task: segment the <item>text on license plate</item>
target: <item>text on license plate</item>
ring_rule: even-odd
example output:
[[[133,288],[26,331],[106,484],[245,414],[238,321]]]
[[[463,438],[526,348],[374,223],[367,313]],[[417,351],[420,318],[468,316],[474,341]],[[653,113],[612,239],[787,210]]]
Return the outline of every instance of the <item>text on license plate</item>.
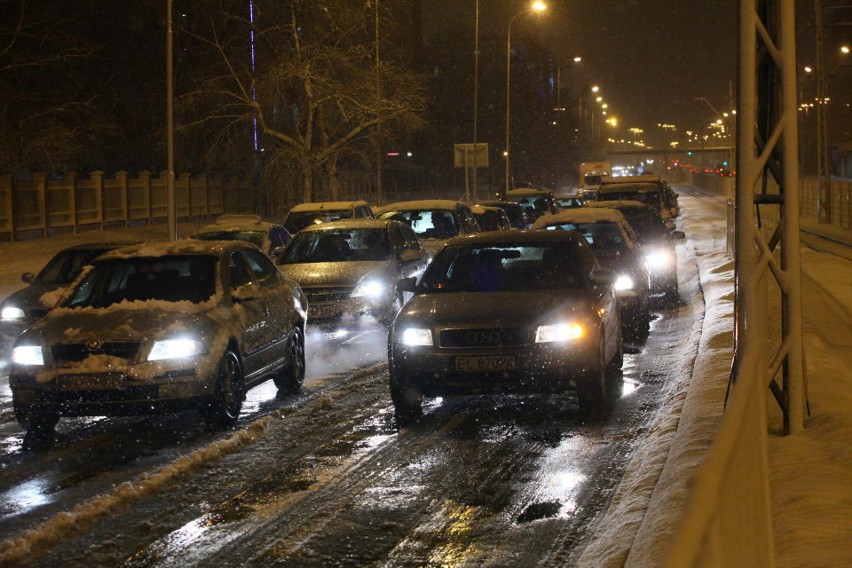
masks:
[[[459,371],[470,371],[479,372],[488,371],[511,370],[517,368],[516,358],[512,356],[458,356],[455,361],[455,369]]]
[[[59,388],[63,390],[96,390],[120,388],[124,383],[122,375],[71,375],[59,377],[58,384]]]

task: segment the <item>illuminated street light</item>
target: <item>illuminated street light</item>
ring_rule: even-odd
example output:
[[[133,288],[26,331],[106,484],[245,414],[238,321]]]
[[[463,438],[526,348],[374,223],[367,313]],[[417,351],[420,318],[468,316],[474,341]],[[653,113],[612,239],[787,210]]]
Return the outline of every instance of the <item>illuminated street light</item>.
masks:
[[[510,84],[511,56],[511,33],[512,23],[520,16],[533,11],[540,13],[546,10],[546,6],[543,2],[537,1],[532,4],[531,7],[516,14],[510,20],[507,29],[507,57],[506,69],[507,73],[506,84],[506,103],[505,118],[506,122],[505,135],[505,148],[504,152],[505,160],[505,191],[509,191],[510,171]]]

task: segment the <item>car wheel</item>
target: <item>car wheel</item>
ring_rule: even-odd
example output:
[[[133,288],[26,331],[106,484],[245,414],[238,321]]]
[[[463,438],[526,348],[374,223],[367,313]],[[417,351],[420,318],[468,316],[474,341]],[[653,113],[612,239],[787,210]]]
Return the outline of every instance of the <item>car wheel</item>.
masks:
[[[211,401],[201,410],[208,425],[216,427],[231,425],[236,421],[241,411],[244,395],[244,389],[242,369],[237,357],[232,351],[227,350],[222,358],[219,368],[216,393]]]
[[[284,369],[274,377],[274,384],[279,390],[289,394],[293,394],[299,392],[304,381],[306,365],[305,360],[305,341],[301,328],[295,327],[288,349],[287,363]]]
[[[24,449],[29,450],[44,450],[49,448],[53,442],[55,427],[59,420],[59,415],[54,412],[42,410],[32,406],[27,406],[14,404],[14,410],[16,418],[21,426],[26,430],[24,437],[23,444]]]
[[[400,381],[398,375],[391,368],[390,392],[392,401],[394,405],[397,421],[400,426],[404,426],[415,420],[422,415],[422,394],[419,389],[415,386],[407,384],[405,380]]]
[[[605,355],[604,347],[602,338],[598,351],[598,360],[596,366],[588,372],[584,380],[577,385],[577,394],[580,410],[584,415],[593,416],[602,414],[608,409],[609,395],[608,388],[607,366],[604,359]]]
[[[666,302],[670,305],[674,305],[678,303],[680,299],[679,292],[678,283],[676,279],[666,285],[664,292],[664,298]]]
[[[396,316],[403,306],[403,300],[402,293],[397,290],[393,301],[389,307],[388,307],[382,320],[382,324],[389,328]]]
[[[628,320],[630,327],[629,331],[632,338],[642,341],[648,338],[650,330],[650,313],[647,306],[642,309],[641,307],[634,312]]]

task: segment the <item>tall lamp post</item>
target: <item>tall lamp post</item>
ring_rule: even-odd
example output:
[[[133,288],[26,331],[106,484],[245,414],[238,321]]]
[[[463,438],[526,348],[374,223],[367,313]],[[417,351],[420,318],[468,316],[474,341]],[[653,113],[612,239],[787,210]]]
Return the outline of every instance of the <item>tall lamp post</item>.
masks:
[[[506,92],[506,104],[505,117],[506,121],[505,136],[505,182],[504,191],[509,191],[510,171],[510,80],[511,58],[511,31],[512,23],[520,16],[533,11],[541,13],[546,9],[546,5],[542,2],[538,1],[532,4],[529,8],[518,13],[510,19],[508,26],[507,35]]]

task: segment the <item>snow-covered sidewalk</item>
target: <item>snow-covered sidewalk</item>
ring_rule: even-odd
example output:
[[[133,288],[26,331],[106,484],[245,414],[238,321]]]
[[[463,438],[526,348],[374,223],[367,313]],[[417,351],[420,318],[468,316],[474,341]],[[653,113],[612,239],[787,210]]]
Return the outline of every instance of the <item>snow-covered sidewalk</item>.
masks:
[[[660,566],[679,523],[689,491],[689,480],[705,456],[721,421],[733,347],[733,262],[725,253],[725,223],[723,205],[681,196],[683,215],[677,222],[689,238],[686,254],[693,256],[699,268],[701,291],[695,301],[696,313],[703,313],[703,321],[688,342],[695,347],[693,359],[686,358],[683,377],[672,377],[659,415],[654,419],[592,541],[583,554],[579,566]],[[804,337],[811,414],[806,420],[806,429],[799,435],[784,437],[773,431],[769,436],[771,497],[777,567],[803,567],[852,566],[852,434],[852,262],[830,255],[805,249],[802,254]],[[780,410],[767,389],[771,424],[780,424]]]

